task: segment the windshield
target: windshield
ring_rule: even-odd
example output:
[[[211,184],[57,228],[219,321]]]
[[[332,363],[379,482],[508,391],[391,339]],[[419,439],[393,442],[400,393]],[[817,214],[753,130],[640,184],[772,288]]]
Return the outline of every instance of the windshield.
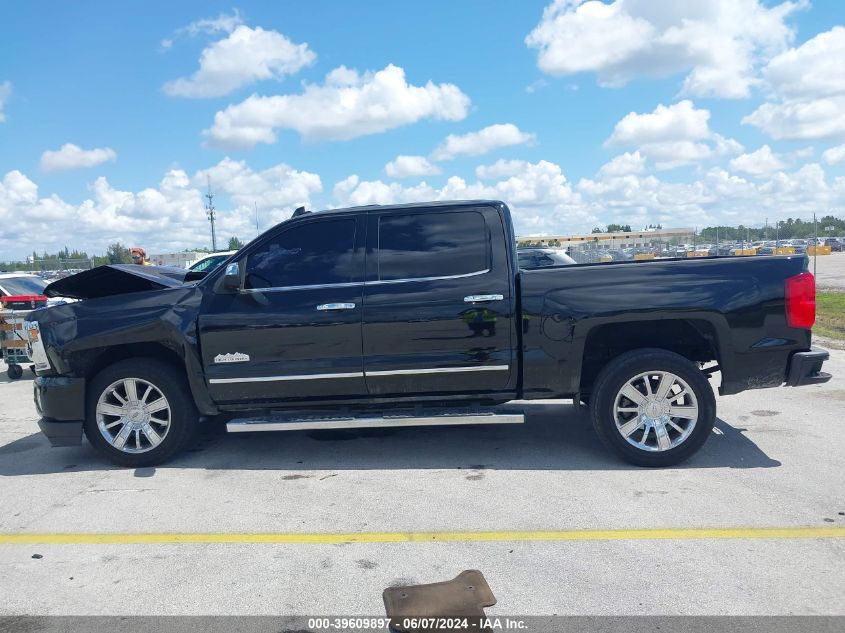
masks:
[[[2,289],[4,295],[11,296],[42,295],[47,283],[39,277],[35,276],[20,276],[22,277],[0,278],[0,289]]]
[[[216,255],[210,256],[196,263],[189,268],[191,271],[198,272],[210,272],[216,268],[232,255],[225,254],[223,255]]]

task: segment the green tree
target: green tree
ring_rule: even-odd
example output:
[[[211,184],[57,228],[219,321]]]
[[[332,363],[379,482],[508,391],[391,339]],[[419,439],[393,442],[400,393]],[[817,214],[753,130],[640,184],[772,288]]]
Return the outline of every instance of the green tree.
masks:
[[[238,237],[232,236],[234,237],[230,237],[228,245],[228,250],[239,250],[245,245]]]
[[[109,245],[106,254],[106,258],[109,264],[127,264],[132,263],[132,261],[129,248],[128,248],[118,241]]]
[[[610,233],[617,232],[631,232],[631,228],[629,224],[624,225],[615,223],[608,224],[606,232]]]

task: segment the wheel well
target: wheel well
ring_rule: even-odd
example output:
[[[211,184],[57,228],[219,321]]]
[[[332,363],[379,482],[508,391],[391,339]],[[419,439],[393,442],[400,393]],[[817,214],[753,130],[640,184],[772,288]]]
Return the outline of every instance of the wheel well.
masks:
[[[85,368],[85,377],[89,380],[105,368],[121,360],[129,358],[153,358],[170,364],[184,372],[184,362],[176,351],[160,343],[151,343],[134,343],[108,347],[98,354],[91,356]]]
[[[585,344],[580,383],[580,390],[583,395],[591,392],[593,383],[598,374],[606,364],[623,353],[640,348],[658,348],[674,352],[694,362],[704,363],[718,360],[717,336],[713,327],[708,321],[693,319],[666,320],[630,322],[598,326],[589,332]]]

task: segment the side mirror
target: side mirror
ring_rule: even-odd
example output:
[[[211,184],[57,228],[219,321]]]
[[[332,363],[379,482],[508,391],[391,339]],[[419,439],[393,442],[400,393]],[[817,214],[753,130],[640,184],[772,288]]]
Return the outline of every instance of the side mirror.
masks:
[[[238,291],[241,286],[241,277],[239,263],[235,262],[227,264],[224,274],[222,283],[222,287],[227,290],[234,291]]]

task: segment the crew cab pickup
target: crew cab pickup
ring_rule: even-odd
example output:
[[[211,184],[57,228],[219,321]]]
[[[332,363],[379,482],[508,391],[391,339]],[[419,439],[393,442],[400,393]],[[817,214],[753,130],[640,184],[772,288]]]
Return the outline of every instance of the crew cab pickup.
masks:
[[[831,379],[821,369],[828,352],[810,347],[815,313],[815,286],[804,256],[673,259],[519,269],[509,208],[499,201],[459,201],[298,213],[260,236],[208,275],[134,266],[104,266],[54,282],[44,292],[81,301],[33,312],[27,325],[37,372],[34,387],[41,428],[53,445],[79,444],[82,436],[114,462],[134,467],[159,463],[186,447],[202,422],[222,419],[230,432],[250,431],[521,422],[524,416],[497,406],[511,400],[570,399],[588,406],[598,436],[624,459],[644,467],[672,465],[692,455],[711,434],[716,414],[711,375],[722,396],[758,388],[817,384]]]

